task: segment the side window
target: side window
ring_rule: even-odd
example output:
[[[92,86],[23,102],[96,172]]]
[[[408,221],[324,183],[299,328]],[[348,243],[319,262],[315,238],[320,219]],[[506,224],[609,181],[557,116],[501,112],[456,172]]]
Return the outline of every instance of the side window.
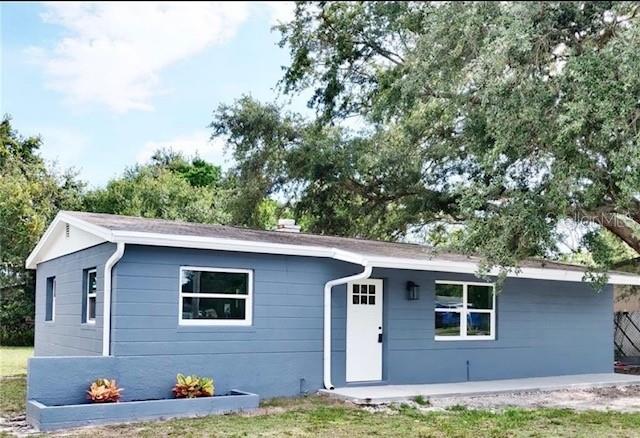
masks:
[[[435,287],[435,340],[495,340],[495,293],[493,284],[437,281]]]
[[[50,322],[55,321],[55,312],[56,290],[56,281],[55,277],[48,277],[46,280],[46,302],[45,317],[45,321]]]
[[[95,323],[96,313],[97,290],[96,271],[95,267],[84,271],[83,288],[83,318],[81,322],[91,324]]]

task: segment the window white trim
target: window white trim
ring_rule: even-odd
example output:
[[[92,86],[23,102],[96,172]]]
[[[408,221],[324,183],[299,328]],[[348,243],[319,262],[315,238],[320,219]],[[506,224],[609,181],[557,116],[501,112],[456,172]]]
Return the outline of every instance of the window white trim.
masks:
[[[493,283],[471,282],[458,281],[436,280],[434,284],[463,285],[462,308],[458,309],[435,308],[435,299],[434,302],[434,317],[436,313],[460,313],[460,331],[461,335],[457,336],[434,336],[435,341],[472,341],[495,340],[496,334],[496,301],[495,286]],[[468,286],[487,286],[492,287],[493,291],[492,296],[492,309],[473,309],[469,310],[467,301],[468,295]],[[490,314],[490,327],[491,335],[476,336],[467,334],[467,315],[470,313],[485,313]]]
[[[93,268],[85,271],[86,279],[85,278],[86,288],[85,295],[86,299],[85,306],[86,317],[85,324],[95,324],[96,320],[97,313],[97,268]],[[94,292],[90,292],[91,288],[91,284],[89,280],[91,273],[95,274],[96,280],[96,289]],[[94,298],[96,302],[94,307],[96,314],[93,318],[90,317],[90,313],[89,311],[91,298]]]
[[[181,266],[179,270],[178,287],[178,323],[182,326],[252,326],[253,297],[253,271],[249,269],[223,268],[211,267],[188,266]],[[214,293],[182,293],[182,283],[183,271],[199,271],[229,273],[240,273],[247,274],[247,295],[237,295]],[[245,299],[245,319],[241,320],[219,319],[183,319],[183,299],[184,297]]]
[[[55,322],[56,310],[56,299],[57,289],[56,278],[54,275],[52,282],[52,295],[51,314],[51,318],[50,322]]]

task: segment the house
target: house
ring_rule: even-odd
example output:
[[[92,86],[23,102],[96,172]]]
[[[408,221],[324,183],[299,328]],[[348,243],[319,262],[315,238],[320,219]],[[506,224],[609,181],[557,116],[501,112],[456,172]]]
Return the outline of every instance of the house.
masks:
[[[640,284],[640,276],[612,271],[607,288],[597,294],[583,279],[581,267],[538,260],[526,261],[518,273],[509,274],[500,293],[494,293],[494,285],[475,277],[479,260],[458,254],[435,252],[425,246],[298,233],[293,224],[284,223],[281,231],[268,231],[79,212],[60,212],[27,260],[27,267],[37,270],[35,357],[29,363],[28,397],[52,404],[82,402],[88,382],[99,377],[118,378],[127,401],[167,397],[178,372],[213,376],[218,393],[235,388],[267,396],[287,396],[329,388],[368,384],[411,384],[613,372],[613,284]]]

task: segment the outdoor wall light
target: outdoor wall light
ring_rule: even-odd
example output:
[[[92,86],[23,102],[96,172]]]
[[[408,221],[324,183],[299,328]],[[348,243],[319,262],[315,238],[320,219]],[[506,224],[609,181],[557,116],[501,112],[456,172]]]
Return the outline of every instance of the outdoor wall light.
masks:
[[[420,290],[420,286],[411,281],[407,281],[407,299],[410,300],[419,300]]]

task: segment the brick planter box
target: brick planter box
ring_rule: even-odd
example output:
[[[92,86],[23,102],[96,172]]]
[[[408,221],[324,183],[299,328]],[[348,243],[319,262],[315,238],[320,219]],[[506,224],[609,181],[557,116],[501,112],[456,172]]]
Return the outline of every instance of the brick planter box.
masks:
[[[84,426],[112,424],[139,421],[187,417],[193,417],[253,410],[257,408],[259,403],[259,395],[236,390],[232,390],[229,394],[217,396],[192,399],[171,399],[136,401],[100,404],[83,404],[52,406],[48,406],[35,400],[29,400],[27,404],[27,422],[32,426],[42,431],[47,431]]]

